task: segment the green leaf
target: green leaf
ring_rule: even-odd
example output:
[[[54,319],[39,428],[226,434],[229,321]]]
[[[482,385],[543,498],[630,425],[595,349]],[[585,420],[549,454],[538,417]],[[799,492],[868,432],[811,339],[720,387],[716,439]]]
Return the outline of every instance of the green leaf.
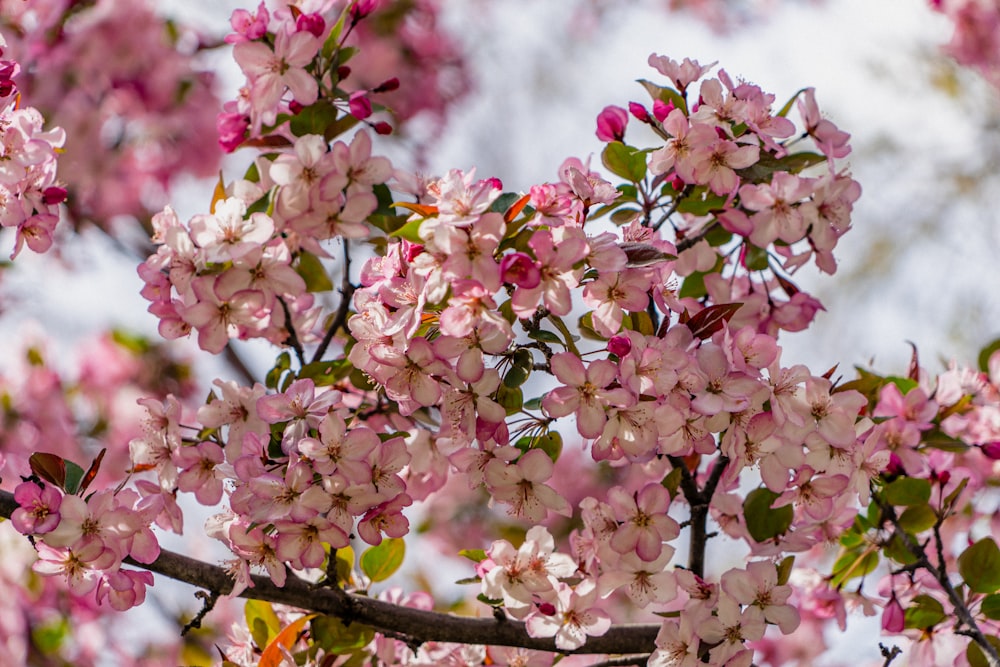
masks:
[[[797,91],[783,106],[776,115],[779,117],[786,117],[795,101],[804,91],[805,93],[807,89],[804,88]]]
[[[634,183],[638,183],[644,179],[646,174],[646,153],[617,141],[607,143],[602,153],[602,162],[607,169],[616,175]]]
[[[509,388],[517,388],[524,384],[531,372],[533,363],[533,359],[530,351],[525,348],[520,348],[513,354],[511,367],[504,376],[503,383]]]
[[[496,394],[496,402],[504,408],[508,417],[517,413],[523,408],[523,394],[520,387],[509,387],[502,382],[497,389]]]
[[[984,537],[963,552],[958,559],[958,566],[960,574],[971,590],[978,593],[993,594],[1000,588],[1000,550],[992,537]]]
[[[337,120],[338,111],[329,99],[320,98],[316,103],[304,108],[290,119],[289,128],[295,136],[300,137],[307,135],[325,135],[327,128]]]
[[[352,575],[355,562],[355,554],[352,547],[347,546],[336,549],[335,557],[336,561],[335,565],[337,580],[337,585],[346,584],[350,584],[352,580]]]
[[[779,172],[785,172],[796,174],[811,166],[822,163],[826,160],[825,156],[816,153],[806,152],[789,154],[781,158],[776,158],[773,154],[766,152],[761,152],[758,162],[744,169],[735,170],[743,182],[757,183],[770,182],[774,173]]]
[[[776,508],[772,508],[772,503],[780,496],[766,488],[758,488],[748,494],[743,505],[748,532],[755,541],[762,542],[784,534],[791,525],[794,517],[792,505],[786,505]]]
[[[258,600],[248,600],[245,605],[245,618],[255,644],[262,649],[268,645],[273,637],[277,635],[281,628],[281,623],[270,603]]]
[[[541,408],[542,398],[540,397],[534,397],[534,398],[524,401],[523,405],[523,409],[530,410],[538,410]]]
[[[308,292],[323,292],[333,290],[333,285],[326,269],[318,257],[306,251],[300,251],[298,263],[296,267],[296,271],[305,281]]]
[[[970,448],[970,445],[958,439],[948,435],[937,428],[934,428],[921,434],[921,444],[925,446],[944,451],[959,453],[964,452]]]
[[[297,374],[298,379],[308,378],[313,380],[316,386],[330,386],[349,376],[355,367],[346,359],[339,359],[330,361],[320,361],[309,363],[303,366]]]
[[[390,233],[389,236],[402,238],[412,242],[420,244],[424,242],[419,235],[419,230],[424,218],[414,216],[401,227]]]
[[[618,226],[623,226],[629,224],[641,215],[641,211],[633,208],[621,208],[614,211],[610,217],[611,221]]]
[[[503,214],[512,206],[521,199],[522,195],[512,192],[508,192],[500,195],[492,204],[488,210],[492,212]]]
[[[478,563],[486,559],[487,555],[485,551],[481,549],[464,549],[459,551],[459,555]]]
[[[989,360],[993,353],[1000,350],[1000,337],[989,344],[981,350],[978,356],[978,367],[981,372],[988,373],[989,371]]]
[[[402,564],[405,554],[405,541],[400,538],[386,538],[379,545],[368,548],[361,554],[360,565],[362,572],[374,582],[380,582],[389,578]]]
[[[894,533],[884,549],[884,555],[888,558],[903,565],[910,565],[918,561],[918,557],[912,553],[906,545],[900,533]],[[910,538],[915,541],[915,536],[911,534]]]
[[[795,560],[795,556],[787,556],[781,561],[776,566],[778,578],[777,581],[778,585],[784,585],[788,582]]]
[[[374,637],[374,630],[369,626],[356,622],[352,622],[348,625],[336,617],[321,615],[311,619],[310,632],[314,642],[320,645],[326,653],[337,655],[349,653],[360,649],[368,645]]]
[[[745,247],[747,248],[744,260],[745,267],[749,270],[754,271],[762,271],[768,269],[769,265],[769,259],[767,251],[751,244],[747,243]]]
[[[633,268],[648,266],[668,261],[676,260],[677,256],[672,254],[666,253],[652,245],[647,243],[637,242],[624,242],[617,245],[625,252],[627,258],[626,267]]]
[[[565,346],[561,338],[553,332],[543,329],[531,330],[527,335],[529,338],[540,342],[557,344]]]
[[[931,492],[930,480],[905,477],[901,477],[888,484],[883,491],[883,497],[889,504],[897,506],[909,506],[926,504],[930,500]]]
[[[588,312],[579,318],[578,323],[578,328],[582,336],[587,339],[597,341],[606,342],[608,339],[596,331],[593,327],[593,312]]]
[[[67,494],[71,495],[76,494],[84,477],[85,472],[82,467],[71,461],[65,460],[66,473],[65,484],[64,488]]]
[[[866,575],[877,568],[879,561],[879,555],[877,551],[871,550],[852,550],[842,553],[835,563],[832,569],[831,587],[838,589],[848,580]]]
[[[970,641],[967,647],[966,653],[966,657],[969,663],[970,667],[991,667],[990,662],[978,644],[974,641]],[[992,635],[986,635],[985,637],[988,643],[998,652],[1000,652],[1000,638]]]
[[[928,595],[923,594],[915,597],[910,607],[905,610],[904,615],[906,628],[925,630],[933,627],[947,618],[943,606],[939,601]]]
[[[980,610],[983,615],[992,620],[1000,620],[1000,595],[996,594],[990,594],[983,599],[981,605]]]
[[[706,188],[700,187],[694,190],[692,194],[686,197],[679,202],[677,206],[677,211],[683,213],[688,213],[697,216],[702,216],[707,215],[713,211],[725,209],[727,202],[727,198],[723,196],[714,194]]]
[[[937,521],[937,516],[933,509],[927,504],[919,504],[908,507],[899,517],[899,523],[902,528],[908,532],[914,534],[920,533],[933,527]]]
[[[537,438],[534,444],[534,448],[540,449],[546,453],[554,462],[558,460],[563,447],[563,442],[561,434],[556,431],[549,431]]]

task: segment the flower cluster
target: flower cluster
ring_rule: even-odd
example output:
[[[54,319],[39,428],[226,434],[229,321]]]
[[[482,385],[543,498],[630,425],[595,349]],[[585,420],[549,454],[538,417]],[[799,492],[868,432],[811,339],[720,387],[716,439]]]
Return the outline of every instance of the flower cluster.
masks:
[[[66,199],[66,190],[56,182],[57,152],[65,143],[66,133],[60,128],[44,130],[44,117],[36,108],[20,106],[20,94],[14,80],[20,72],[20,65],[12,60],[0,60],[0,226],[15,229],[15,241],[11,258],[16,257],[26,244],[34,252],[44,252],[52,246],[54,228],[59,220],[59,205]],[[0,58],[7,48],[6,41],[0,35]]]
[[[197,69],[194,52],[200,47],[200,38],[180,24],[157,15],[149,2],[105,0],[84,5],[56,0],[40,0],[35,2],[3,1],[0,23],[10,43],[10,51],[24,66],[18,85],[44,115],[65,129],[67,141],[60,159],[66,189],[70,192],[69,213],[74,224],[90,221],[109,229],[122,215],[143,219],[163,205],[170,186],[185,175],[205,177],[215,173],[222,153],[214,146],[214,119],[203,111],[218,107],[211,74]]]

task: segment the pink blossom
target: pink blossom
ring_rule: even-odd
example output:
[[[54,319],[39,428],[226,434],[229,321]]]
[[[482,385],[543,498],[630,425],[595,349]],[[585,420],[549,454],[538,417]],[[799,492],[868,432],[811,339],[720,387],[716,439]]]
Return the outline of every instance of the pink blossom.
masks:
[[[23,482],[16,487],[14,493],[14,499],[19,506],[11,516],[12,523],[17,531],[25,535],[50,533],[60,522],[60,509],[62,494],[54,487],[46,485],[41,487],[33,482]]]
[[[604,142],[623,141],[628,121],[628,112],[624,109],[620,107],[612,105],[604,108],[597,118],[597,138]]]
[[[599,437],[607,420],[606,409],[611,406],[626,407],[634,401],[630,392],[623,388],[607,388],[617,377],[615,366],[607,360],[592,361],[586,368],[577,355],[570,352],[564,352],[553,355],[550,361],[553,373],[564,385],[555,389],[544,397],[542,405],[546,412],[555,418],[576,413],[578,431],[586,438]]]
[[[563,583],[558,584],[554,605],[554,612],[550,615],[537,611],[527,618],[526,627],[529,635],[535,637],[555,637],[555,643],[558,648],[565,650],[574,650],[584,645],[588,636],[602,636],[611,627],[611,619],[605,611],[592,605],[597,595],[596,586],[592,580],[586,579],[573,588]]]

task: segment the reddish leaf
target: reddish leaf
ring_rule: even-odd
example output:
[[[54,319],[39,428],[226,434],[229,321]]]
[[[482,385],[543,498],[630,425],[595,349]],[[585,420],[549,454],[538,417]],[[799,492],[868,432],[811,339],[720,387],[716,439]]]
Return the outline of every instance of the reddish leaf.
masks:
[[[259,667],[279,667],[284,662],[284,657],[279,647],[289,648],[294,644],[305,625],[311,619],[319,615],[314,613],[301,617],[283,629],[277,634],[263,651],[259,663]]]
[[[836,364],[823,374],[822,377],[827,380],[830,380],[837,369],[840,363]]]
[[[908,378],[919,382],[919,359],[917,347],[911,340],[906,342],[912,347],[912,354],[908,369]]]
[[[56,455],[48,453],[36,452],[29,457],[29,465],[33,473],[42,479],[64,490],[66,476],[66,468],[64,459]]]
[[[685,323],[696,338],[707,339],[722,328],[743,305],[742,303],[726,303],[708,307],[691,317]]]
[[[505,222],[508,223],[512,222],[525,207],[530,200],[530,195],[526,194],[520,198],[505,212],[504,217]]]
[[[81,495],[85,492],[96,476],[99,470],[102,461],[106,452],[106,448],[102,448],[81,481],[79,491]]]
[[[775,276],[782,288],[789,297],[794,297],[800,291],[794,283],[780,275],[776,273]]]
[[[438,208],[434,206],[405,202],[395,202],[392,206],[400,207],[416,213],[426,218],[436,216],[438,213]]]

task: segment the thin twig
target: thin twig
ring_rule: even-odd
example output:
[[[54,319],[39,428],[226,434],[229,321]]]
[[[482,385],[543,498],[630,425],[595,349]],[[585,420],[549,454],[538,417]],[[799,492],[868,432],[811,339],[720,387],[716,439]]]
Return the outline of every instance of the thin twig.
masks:
[[[341,300],[338,310],[319,345],[313,355],[312,362],[317,362],[321,360],[337,331],[345,325],[353,296],[356,287],[351,283],[350,274],[351,257],[349,251],[349,243],[345,238],[344,243],[343,272],[342,285],[340,290]]]

